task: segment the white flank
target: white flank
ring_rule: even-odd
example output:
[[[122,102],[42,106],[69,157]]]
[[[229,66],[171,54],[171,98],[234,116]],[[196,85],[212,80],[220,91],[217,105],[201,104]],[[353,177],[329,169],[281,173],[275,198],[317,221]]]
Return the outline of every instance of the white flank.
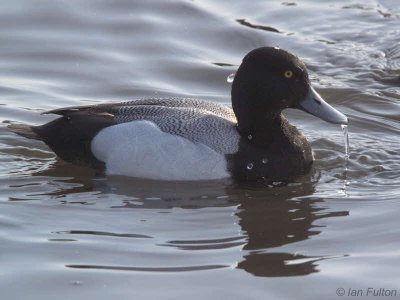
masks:
[[[229,177],[225,157],[203,144],[194,143],[182,137],[163,132],[153,123],[149,121],[134,121],[107,127],[100,131],[92,141],[91,146],[92,151],[95,157],[106,164],[106,173],[110,175],[123,175],[135,177],[160,180],[187,181],[220,179]]]

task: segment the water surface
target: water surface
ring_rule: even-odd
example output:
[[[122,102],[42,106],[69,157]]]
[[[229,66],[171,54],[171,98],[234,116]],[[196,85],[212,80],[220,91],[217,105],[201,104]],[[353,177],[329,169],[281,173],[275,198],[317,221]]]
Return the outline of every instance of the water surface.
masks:
[[[365,290],[369,287],[400,290],[398,279],[399,261],[400,127],[399,123],[400,75],[400,10],[396,0],[339,1],[207,1],[119,1],[15,0],[3,2],[0,8],[0,128],[0,284],[2,299],[160,299],[219,299],[229,297],[236,299],[336,299],[337,288]],[[286,111],[287,117],[303,131],[312,144],[316,160],[312,173],[287,186],[265,187],[232,186],[223,182],[185,183],[157,182],[120,177],[102,177],[91,170],[74,166],[60,160],[41,142],[24,139],[7,131],[9,121],[40,124],[55,117],[39,115],[43,111],[64,106],[130,100],[141,97],[183,96],[210,100],[230,105],[230,85],[226,80],[228,75],[235,72],[243,56],[251,49],[265,45],[282,47],[299,55],[307,64],[313,84],[325,99],[349,117],[350,157],[346,164],[342,129],[299,111]]]

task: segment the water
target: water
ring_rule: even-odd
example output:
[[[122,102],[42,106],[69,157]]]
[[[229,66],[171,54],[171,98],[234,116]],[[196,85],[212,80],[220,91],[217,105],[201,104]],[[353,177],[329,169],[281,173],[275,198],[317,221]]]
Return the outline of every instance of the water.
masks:
[[[399,248],[400,140],[399,136],[400,12],[397,1],[384,0],[350,1],[178,1],[174,2],[152,1],[135,2],[126,0],[50,1],[4,0],[0,9],[0,141],[0,277],[1,299],[187,299],[337,299],[338,288],[366,291],[368,287],[398,290]],[[42,143],[14,135],[5,129],[8,121],[41,124],[55,117],[39,113],[58,107],[126,100],[151,96],[179,96],[200,98],[230,105],[230,84],[226,84],[227,76],[235,72],[243,57],[250,49],[265,45],[281,47],[299,55],[307,64],[313,85],[328,102],[348,116],[351,135],[351,149],[347,163],[343,157],[343,134],[338,126],[329,124],[300,111],[288,110],[285,114],[306,136],[313,146],[315,161],[312,173],[287,186],[277,182],[269,187],[231,186],[225,182],[181,183],[156,182],[118,177],[105,178],[91,170],[70,165],[57,159]]]
[[[349,157],[349,138],[348,129],[348,125],[341,125],[342,130],[343,132],[344,138],[344,142],[345,156],[346,162]]]

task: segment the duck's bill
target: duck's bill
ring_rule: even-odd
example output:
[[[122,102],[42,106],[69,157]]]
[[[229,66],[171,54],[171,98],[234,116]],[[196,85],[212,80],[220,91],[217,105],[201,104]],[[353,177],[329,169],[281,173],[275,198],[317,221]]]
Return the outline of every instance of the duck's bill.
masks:
[[[298,108],[328,122],[336,124],[341,124],[345,125],[348,124],[348,120],[346,116],[331,106],[326,102],[322,98],[310,85],[309,91],[304,99],[300,101]]]

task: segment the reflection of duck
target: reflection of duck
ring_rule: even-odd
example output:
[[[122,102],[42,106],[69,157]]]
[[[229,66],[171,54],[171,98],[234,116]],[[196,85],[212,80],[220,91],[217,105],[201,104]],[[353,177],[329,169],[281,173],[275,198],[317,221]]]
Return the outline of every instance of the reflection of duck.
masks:
[[[237,214],[241,228],[248,234],[248,240],[244,249],[249,251],[237,267],[257,276],[284,276],[305,275],[316,271],[316,262],[326,258],[317,256],[307,256],[295,253],[288,253],[281,250],[268,250],[270,249],[305,240],[321,232],[313,223],[318,219],[327,217],[348,215],[348,212],[336,212],[322,213],[322,209],[315,205],[323,200],[310,198],[296,199],[300,197],[311,196],[314,192],[314,185],[309,180],[297,186],[285,187],[277,187],[267,190],[246,191],[247,197],[243,197]]]
[[[291,125],[282,114],[283,109],[298,108],[329,122],[340,124],[347,124],[347,118],[324,101],[311,86],[306,67],[299,58],[282,49],[270,47],[262,47],[249,52],[244,58],[233,81],[231,95],[232,109],[216,103],[199,100],[182,98],[164,99],[144,99],[136,101],[64,108],[53,110],[47,113],[60,115],[60,118],[41,126],[32,126],[20,124],[10,124],[10,130],[25,137],[44,141],[54,152],[64,160],[105,170],[106,174],[121,175],[160,180],[211,180],[232,178],[238,181],[290,181],[308,172],[313,161],[311,147],[304,135]]]

